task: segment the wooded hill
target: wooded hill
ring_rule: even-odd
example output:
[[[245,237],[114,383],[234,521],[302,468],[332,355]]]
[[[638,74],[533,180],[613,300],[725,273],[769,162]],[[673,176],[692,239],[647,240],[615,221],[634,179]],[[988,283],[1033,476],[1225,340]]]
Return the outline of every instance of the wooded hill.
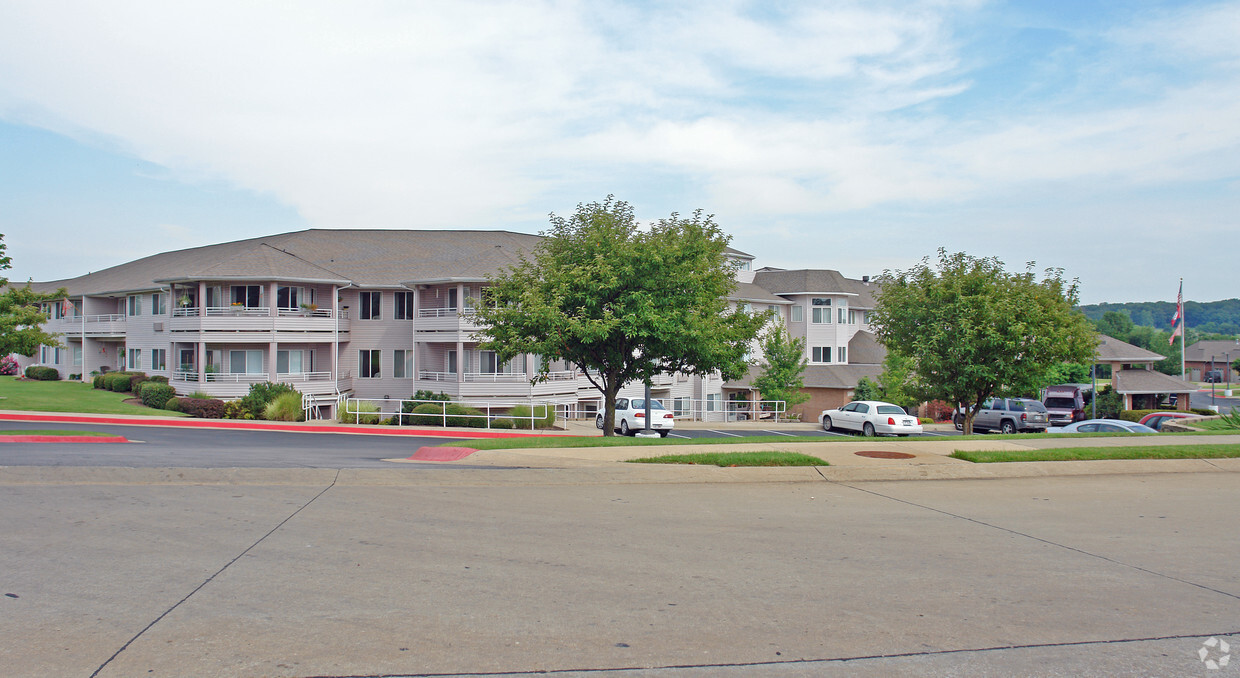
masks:
[[[1184,301],[1187,327],[1205,334],[1214,333],[1228,335],[1240,334],[1240,298],[1208,302]],[[1135,325],[1151,327],[1169,332],[1175,312],[1175,302],[1152,302],[1106,303],[1084,305],[1080,307],[1088,319],[1097,323],[1107,311],[1115,311],[1128,315]]]

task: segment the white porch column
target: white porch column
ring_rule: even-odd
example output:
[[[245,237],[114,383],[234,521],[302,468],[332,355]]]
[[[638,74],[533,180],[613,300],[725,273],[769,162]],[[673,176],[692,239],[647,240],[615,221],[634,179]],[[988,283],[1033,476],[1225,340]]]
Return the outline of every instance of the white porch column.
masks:
[[[269,344],[269,356],[268,377],[268,381],[275,383],[277,380],[277,369],[278,341],[271,341]]]
[[[206,380],[206,355],[205,342],[200,340],[196,343],[198,382],[200,384],[204,384]]]
[[[274,281],[268,285],[268,297],[269,317],[275,317],[278,315],[277,302],[277,297],[278,283]]]
[[[413,383],[412,391],[416,391],[417,382],[419,377],[419,366],[420,362],[419,358],[418,343],[416,337],[416,328],[420,311],[420,285],[415,285],[412,291],[413,297],[413,305],[411,321],[411,368]]]
[[[206,315],[206,285],[205,281],[200,281],[198,285],[197,306],[198,304],[199,316],[201,317]]]
[[[464,353],[463,342],[458,340],[456,343],[456,354],[457,358],[456,363],[456,369],[457,371],[456,380],[458,384],[464,382],[464,375],[467,366],[467,362]]]

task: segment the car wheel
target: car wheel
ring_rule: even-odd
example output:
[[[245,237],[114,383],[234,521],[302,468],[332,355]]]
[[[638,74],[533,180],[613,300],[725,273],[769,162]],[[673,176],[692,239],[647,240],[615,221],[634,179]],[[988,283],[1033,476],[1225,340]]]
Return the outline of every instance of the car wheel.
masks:
[[[604,417],[601,413],[596,416],[596,429],[602,430],[604,426]]]
[[[831,417],[827,416],[823,417],[822,424],[824,431],[829,432],[831,431],[833,427]]]
[[[661,430],[658,432],[660,436],[660,437],[665,438],[669,436],[670,431],[666,430]]]
[[[870,422],[866,422],[863,427],[863,435],[867,437],[872,437],[876,436],[874,426]]]
[[[627,420],[621,419],[620,429],[621,435],[626,436],[630,435],[630,429]]]
[[[963,418],[959,415],[954,415],[953,418],[953,422],[955,427],[957,431],[964,431],[964,423]]]
[[[1012,434],[1016,433],[1016,428],[1014,424],[1011,420],[1004,420],[1001,424],[1000,430],[1004,434]]]

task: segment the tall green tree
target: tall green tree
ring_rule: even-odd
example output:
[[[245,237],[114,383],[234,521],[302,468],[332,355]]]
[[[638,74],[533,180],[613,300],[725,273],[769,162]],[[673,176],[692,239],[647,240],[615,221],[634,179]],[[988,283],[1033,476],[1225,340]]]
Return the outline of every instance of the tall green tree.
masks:
[[[63,289],[51,294],[34,292],[28,283],[21,287],[10,286],[7,277],[0,275],[0,315],[0,356],[6,356],[14,353],[32,357],[41,345],[58,345],[58,335],[45,332],[40,328],[49,319],[41,310],[40,303],[63,297],[65,293]],[[7,254],[7,245],[3,241],[3,234],[0,234],[0,271],[11,269],[11,258]]]
[[[753,387],[759,390],[763,400],[783,400],[788,409],[807,401],[811,397],[804,390],[803,374],[807,364],[804,338],[792,338],[780,322],[768,330],[761,340],[761,346],[765,363],[762,372],[753,382]]]
[[[940,248],[936,265],[932,266],[928,257],[908,271],[885,271],[879,279],[881,285],[872,319],[876,336],[889,353],[908,360],[909,370],[904,390],[922,400],[939,400],[970,406],[965,419],[965,432],[972,433],[973,414],[988,397],[1029,394],[1042,384],[1049,369],[1063,362],[1085,363],[1093,360],[1098,337],[1091,323],[1074,308],[1078,299],[1078,283],[1065,281],[1061,269],[1048,269],[1040,280],[1030,264],[1024,273],[1007,273],[998,258],[976,258],[963,253],[949,254]]]
[[[550,360],[565,360],[583,372],[604,398],[604,435],[613,435],[616,394],[625,383],[643,382],[662,371],[704,375],[718,371],[727,379],[739,379],[748,369],[746,350],[769,316],[728,309],[726,297],[735,287],[734,269],[724,255],[729,239],[710,217],[696,211],[689,219],[673,214],[642,229],[628,204],[611,196],[601,203],[580,204],[569,219],[551,214],[551,226],[531,255],[496,277],[485,291],[486,298],[476,316],[486,339],[480,347],[497,352],[504,361],[526,352],[545,358],[535,381],[546,378]]]

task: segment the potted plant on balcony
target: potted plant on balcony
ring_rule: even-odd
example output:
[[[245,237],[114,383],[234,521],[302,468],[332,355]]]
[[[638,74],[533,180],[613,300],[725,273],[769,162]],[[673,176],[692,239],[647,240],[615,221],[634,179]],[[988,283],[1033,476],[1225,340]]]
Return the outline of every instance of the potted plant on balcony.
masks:
[[[299,305],[303,311],[303,316],[312,316],[318,309],[317,303],[303,303]]]
[[[186,308],[190,306],[191,300],[188,294],[184,293],[178,298],[178,306],[181,308]]]
[[[231,303],[231,307],[233,315],[241,315],[244,309],[242,302],[236,301]]]

